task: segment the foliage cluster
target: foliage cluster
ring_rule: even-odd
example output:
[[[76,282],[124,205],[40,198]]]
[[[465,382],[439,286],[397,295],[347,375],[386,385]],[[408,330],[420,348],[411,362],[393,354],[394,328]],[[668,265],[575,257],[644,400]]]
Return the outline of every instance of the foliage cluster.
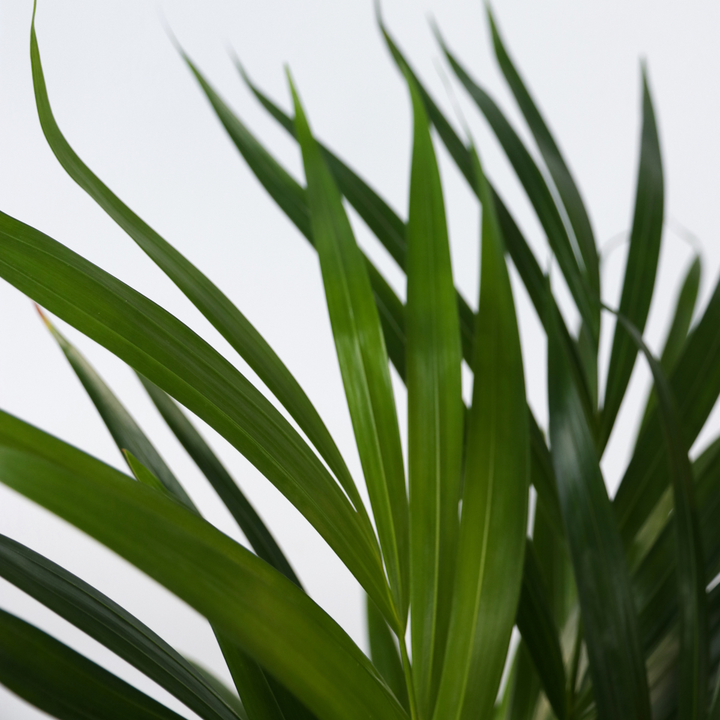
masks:
[[[507,207],[485,176],[473,141],[456,134],[380,20],[380,30],[409,90],[414,119],[409,211],[405,222],[345,163],[314,138],[292,78],[293,114],[286,114],[237,67],[257,99],[301,147],[307,186],[299,185],[242,123],[183,50],[179,51],[227,133],[259,181],[318,253],[337,354],[370,504],[369,510],[330,433],[309,399],[274,351],[219,288],[120,200],[79,158],[64,138],[51,112],[34,25],[30,37],[36,107],[46,139],[61,165],[179,288],[253,370],[294,421],[294,426],[223,356],[163,308],[38,230],[0,212],[0,276],[50,312],[94,340],[132,367],[164,419],[232,514],[253,550],[240,546],[203,519],[178,479],[112,391],[46,316],[46,322],[128,463],[127,475],[7,413],[0,412],[0,481],[73,524],[137,566],[209,619],[235,685],[232,690],[182,656],[139,620],[79,578],[8,537],[0,536],[0,574],[144,673],[204,720],[467,720],[478,718],[720,718],[715,675],[720,657],[720,588],[706,590],[720,571],[720,525],[712,520],[720,494],[720,440],[691,463],[687,454],[720,394],[720,285],[693,326],[701,264],[697,258],[685,276],[662,355],[656,360],[641,339],[654,290],[663,226],[663,170],[650,92],[644,78],[642,139],[634,217],[619,309],[603,307],[597,246],[587,211],[562,155],[488,16],[497,60],[537,146],[538,162],[490,96],[467,72],[437,33],[448,65],[488,121],[529,198],[582,320],[578,333],[570,332],[546,277]],[[180,716],[33,626],[0,609],[0,683],[58,719],[176,719]],[[366,591],[370,659],[308,595],[267,527],[180,406],[206,422],[253,464],[316,529]],[[482,205],[480,293],[476,313],[454,287],[443,196],[431,126]],[[544,436],[526,402],[522,356],[507,259],[515,266],[548,337],[549,437]],[[599,465],[639,354],[647,359],[654,381],[635,448],[615,499],[609,499]],[[405,304],[356,243],[343,203],[351,205],[408,277]],[[408,387],[408,458],[403,457],[389,364]],[[598,392],[598,349],[602,319],[617,317],[603,399]],[[464,406],[460,384],[463,360],[473,372],[472,401]],[[508,652],[514,626],[522,637],[516,651]],[[537,498],[528,533],[530,488]]]

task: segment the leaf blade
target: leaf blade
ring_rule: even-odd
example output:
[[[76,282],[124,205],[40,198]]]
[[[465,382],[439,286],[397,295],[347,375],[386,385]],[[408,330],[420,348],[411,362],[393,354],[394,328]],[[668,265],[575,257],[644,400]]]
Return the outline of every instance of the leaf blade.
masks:
[[[319,257],[332,329],[349,409],[380,540],[401,627],[405,624],[408,608],[408,511],[404,472],[398,424],[385,347],[365,265],[343,207],[340,194],[312,135],[299,100],[291,80],[290,85],[295,106],[296,128],[306,174],[313,235]]]
[[[528,420],[521,352],[512,292],[504,256],[503,240],[479,163],[475,155],[480,197],[483,204],[480,302],[476,328],[477,349],[474,366],[474,385],[465,473],[454,600],[448,642],[454,651],[446,658],[433,718],[455,720],[484,716],[491,712],[497,694],[521,589],[522,567],[518,560],[522,558],[526,535],[529,470]],[[490,542],[495,550],[487,552]]]
[[[410,521],[410,599],[413,610],[411,629],[414,683],[418,699],[418,710],[420,718],[431,717],[443,665],[452,597],[452,587],[457,540],[464,423],[461,390],[461,353],[460,332],[441,182],[424,107],[412,79],[408,78],[414,116],[413,147],[407,239],[407,305],[408,466]]]
[[[0,609],[0,683],[31,704],[61,720],[76,720],[79,716],[96,720],[123,720],[128,717],[144,720],[181,720],[181,716],[177,714],[40,630]]]

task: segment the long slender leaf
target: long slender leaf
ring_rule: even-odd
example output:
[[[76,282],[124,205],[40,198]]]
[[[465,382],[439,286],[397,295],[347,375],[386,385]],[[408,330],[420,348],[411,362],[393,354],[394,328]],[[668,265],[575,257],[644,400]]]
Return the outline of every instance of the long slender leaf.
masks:
[[[211,425],[249,459],[296,506],[326,540],[391,619],[393,614],[377,548],[371,542],[359,517],[329,473],[300,436],[264,396],[212,348],[178,320],[140,294],[40,232],[0,212],[0,275],[34,300],[117,355]]]
[[[627,717],[650,720],[650,706],[647,680],[629,578],[615,519],[600,469],[593,438],[572,376],[565,343],[551,324],[555,315],[549,307],[548,360],[551,452],[558,486],[561,509],[578,591],[595,699],[600,720]]]
[[[408,229],[407,353],[409,490],[410,501],[410,551],[413,669],[420,718],[431,717],[445,655],[457,542],[463,436],[463,409],[461,391],[461,354],[460,335],[441,182],[424,107],[413,81],[408,79],[414,115],[414,136]]]
[[[480,298],[476,329],[476,350],[472,407],[470,412],[456,579],[448,645],[454,650],[446,656],[434,716],[436,720],[461,720],[485,716],[492,711],[502,674],[520,592],[527,517],[529,466],[528,419],[520,343],[510,282],[504,258],[503,239],[479,162],[475,154],[480,199],[483,204]]]
[[[660,365],[665,375],[669,376],[676,365],[688,336],[697,299],[701,276],[701,265],[700,258],[696,257],[687,272],[684,279],[676,301],[674,312],[660,358]],[[656,402],[655,394],[653,389],[648,399],[643,417],[642,425],[644,426]]]
[[[366,596],[366,610],[367,626],[370,654],[373,663],[405,710],[409,712],[409,702],[408,695],[401,658],[392,632],[387,623],[370,598]]]
[[[679,720],[702,720],[706,713],[709,655],[704,560],[694,496],[692,473],[684,440],[678,423],[675,401],[660,364],[644,344],[641,333],[627,318],[618,312],[617,318],[636,346],[644,355],[652,372],[670,467],[674,500],[674,522],[676,533],[678,594],[680,601]]]
[[[516,622],[526,648],[532,658],[546,695],[558,719],[563,720],[567,717],[566,683],[562,652],[560,646],[558,632],[542,577],[534,551],[532,541],[528,540],[526,545],[522,587],[518,609]]]
[[[149,628],[113,601],[80,579],[41,555],[7,537],[0,535],[0,575],[99,642],[149,677],[206,720],[235,720],[242,717],[193,666]]]
[[[328,168],[336,181],[338,188],[399,265],[405,271],[407,262],[407,244],[405,223],[401,219],[376,192],[339,158],[326,147],[318,143]],[[241,75],[249,88],[261,104],[286,131],[295,137],[294,120],[257,87],[250,79],[237,59],[236,64]],[[474,313],[458,290],[457,300],[464,357],[468,362],[472,362],[472,339],[474,332]]]
[[[130,717],[139,720],[180,720],[182,717],[35,627],[0,609],[0,683],[31,704],[61,720],[125,720]]]
[[[398,424],[385,346],[364,260],[357,245],[338,190],[310,130],[298,97],[291,81],[298,140],[301,148],[308,186],[308,196],[313,234],[320,262],[331,324],[350,413],[383,553],[400,620],[405,623],[408,606],[409,586],[408,537],[408,506]]]
[[[534,138],[554,183],[568,217],[584,262],[588,280],[595,295],[600,296],[600,283],[598,253],[589,217],[579,191],[570,171],[549,129],[515,67],[503,43],[490,8],[487,6],[488,17],[497,61]]]
[[[387,720],[404,720],[407,716],[365,656],[340,627],[293,583],[267,564],[173,500],[150,489],[64,443],[4,413],[0,417],[0,481],[73,524],[125,558],[188,603],[265,668],[322,720],[357,720],[375,717]]]
[[[646,75],[643,70],[643,120],[640,157],[634,215],[626,268],[619,310],[641,333],[644,329],[653,294],[662,234],[664,203],[663,171],[657,127]],[[600,427],[600,442],[603,449],[608,440],[630,379],[638,350],[622,324],[617,324],[615,329]]]
[[[599,341],[600,313],[598,305],[593,302],[589,293],[589,274],[584,265],[584,260],[576,256],[569,235],[554,199],[539,169],[519,137],[494,101],[468,74],[447,47],[437,29],[436,34],[447,59],[453,71],[486,118],[512,165],[531,202],[570,289],[581,315],[588,327],[596,347]]]
[[[136,422],[114,394],[80,352],[64,337],[38,307],[41,317],[91,399],[116,444],[121,451],[127,451],[160,482],[166,490],[193,511],[197,512],[196,507],[180,483]],[[135,471],[129,458],[128,463],[134,475]]]
[[[172,399],[163,391],[140,374],[139,378],[159,412],[179,441],[211,484],[235,519],[257,555],[268,562],[299,586],[299,581],[288,561],[269,530],[228,472],[187,417]]]
[[[248,716],[237,694],[232,690],[219,678],[205,666],[189,658],[187,660],[194,669],[217,694],[224,699],[227,704],[234,709],[237,715],[245,720]]]
[[[76,348],[69,343],[43,315],[43,319],[57,341],[94,403],[118,446],[122,451],[136,479],[156,489],[164,490],[194,512],[198,510],[151,443],[124,407]],[[262,669],[252,660],[219,633],[215,632],[239,693],[247,709],[250,720],[283,720],[282,714]],[[290,579],[299,585],[297,578],[290,569]]]
[[[219,120],[254,174],[279,206],[313,246],[315,242],[313,238],[306,190],[293,179],[262,146],[216,92],[190,60],[185,56],[186,61],[208,99]],[[405,374],[404,346],[405,342],[403,306],[390,286],[370,260],[366,258],[367,266],[373,293],[378,310],[389,357],[403,378]]]
[[[53,115],[43,74],[33,17],[31,33],[31,55],[34,87],[38,114],[45,137],[58,160],[71,177],[78,183],[168,276],[249,365],[295,420],[325,460],[361,515],[365,516],[365,510],[353,480],[338,449],[316,410],[288,369],[247,319],[213,283],[120,200],[80,159],[64,138]]]
[[[498,716],[504,720],[532,720],[535,716],[535,711],[540,695],[541,687],[535,664],[531,657],[525,642],[521,640],[517,650],[513,671],[508,680],[508,686],[505,692],[506,714]]]
[[[718,283],[700,321],[691,333],[669,378],[671,392],[677,400],[678,420],[685,446],[691,447],[708,417],[720,393],[720,283]],[[650,415],[638,439],[636,447],[613,502],[624,543],[628,547],[670,483],[669,469],[660,418],[656,408]]]

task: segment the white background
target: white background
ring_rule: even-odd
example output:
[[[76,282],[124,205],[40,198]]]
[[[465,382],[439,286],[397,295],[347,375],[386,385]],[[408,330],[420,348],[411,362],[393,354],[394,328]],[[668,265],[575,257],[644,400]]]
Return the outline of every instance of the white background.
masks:
[[[408,95],[376,28],[371,0],[240,1],[110,2],[40,2],[38,36],[51,100],[59,125],[77,152],[123,200],[213,279],[235,301],[291,368],[325,419],[357,479],[361,479],[327,318],[317,260],[312,249],[266,195],[230,142],[164,32],[165,21],[204,72],[258,136],[299,179],[303,178],[298,149],[249,95],[228,58],[228,47],[236,50],[252,77],[287,109],[283,64],[289,62],[315,132],[355,168],[404,216],[406,212],[411,130]],[[667,219],[684,225],[701,240],[705,259],[701,305],[714,287],[720,256],[717,234],[720,94],[719,6],[710,2],[531,2],[508,0],[497,4],[496,15],[510,52],[555,133],[588,204],[599,245],[630,229],[640,126],[640,57],[647,59],[664,155]],[[56,238],[170,309],[253,377],[197,311],[61,169],[44,141],[35,113],[29,63],[30,0],[0,0],[0,208]],[[100,419],[26,298],[0,282],[0,407],[122,468],[121,458]],[[73,571],[128,608],[177,648],[227,677],[207,624],[179,601],[90,539],[0,486],[0,531],[26,544]],[[529,137],[493,60],[483,9],[480,2],[385,0],[385,20],[451,119],[456,118],[438,70],[439,55],[426,16],[432,12],[458,55],[507,112],[525,139]],[[364,647],[361,594],[354,580],[303,519],[250,465],[208,429],[203,430],[277,536],[312,596]],[[140,421],[207,516],[239,540],[233,522],[162,423],[130,371],[101,348],[67,331]],[[438,142],[457,283],[475,306],[478,280],[478,207]],[[1,580],[0,606],[30,620],[191,718],[190,713],[126,664]],[[498,146],[457,84],[454,91],[477,139],[488,172],[514,211],[544,268],[550,257],[536,219]],[[661,347],[667,314],[692,251],[668,226],[647,337],[653,347]],[[603,464],[611,492],[621,475],[648,384],[648,372],[639,364]],[[543,423],[546,418],[544,339],[523,290],[517,292],[530,401]],[[402,275],[358,221],[358,237],[403,296]],[[605,297],[617,302],[625,254],[621,246],[604,265]],[[39,717],[39,713],[0,688],[0,716],[5,720]],[[697,445],[706,444],[718,424],[715,413]],[[611,324],[606,320],[603,357],[607,361]],[[398,386],[399,412],[405,414],[405,400]]]

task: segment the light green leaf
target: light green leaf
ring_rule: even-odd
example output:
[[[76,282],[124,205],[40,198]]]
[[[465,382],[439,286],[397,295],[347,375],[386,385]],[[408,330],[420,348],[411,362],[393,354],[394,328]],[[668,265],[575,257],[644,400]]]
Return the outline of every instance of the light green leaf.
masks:
[[[291,581],[184,507],[73,448],[4,413],[0,417],[0,481],[94,537],[187,602],[299,698],[321,720],[367,720],[368,716],[386,720],[406,720],[406,715],[367,658],[340,627]]]
[[[168,276],[249,365],[295,420],[325,460],[368,526],[366,513],[356,487],[343,459],[329,432],[311,402],[284,364],[253,326],[220,289],[131,210],[84,164],[67,142],[56,123],[49,101],[41,63],[33,19],[31,34],[31,59],[37,109],[42,128],[49,145],[65,170],[78,183]],[[141,462],[148,464],[139,454]]]
[[[410,187],[407,271],[407,360],[410,535],[410,592],[412,611],[411,629],[414,683],[418,700],[418,711],[421,718],[431,717],[445,657],[457,543],[464,419],[461,391],[461,351],[459,326],[441,181],[424,107],[411,78],[408,82],[414,114],[414,138]]]
[[[641,147],[634,216],[619,312],[624,316],[642,333],[648,316],[653,293],[660,249],[663,223],[664,201],[663,170],[657,128],[646,75],[643,70],[643,122],[641,138]],[[608,440],[630,379],[637,354],[637,348],[621,324],[617,324],[614,334],[600,428],[600,447],[604,448]]]
[[[129,450],[123,449],[122,453],[135,479],[145,485],[161,492],[169,493],[157,477],[132,454]]]
[[[393,617],[378,551],[359,517],[329,472],[300,436],[262,394],[210,346],[177,319],[135,291],[40,232],[0,212],[0,276],[113,353],[203,419],[246,456],[310,521],[388,616]]]
[[[398,424],[385,346],[364,260],[357,245],[338,190],[310,130],[298,97],[291,82],[295,111],[297,136],[302,152],[308,187],[308,197],[313,235],[320,262],[331,324],[355,436],[393,594],[400,628],[405,624],[408,606],[409,574],[408,551],[408,505]]]
[[[462,720],[486,716],[492,711],[501,678],[520,593],[527,518],[529,467],[528,419],[521,352],[513,298],[504,257],[503,239],[479,162],[475,156],[480,199],[483,205],[480,298],[477,318],[473,397],[470,414],[455,588],[448,643],[452,650],[446,657],[434,716],[435,720]]]
[[[223,465],[187,417],[172,399],[163,391],[140,374],[139,378],[159,412],[179,441],[211,484],[235,519],[256,554],[274,567],[299,586],[300,582],[271,533]]]
[[[120,679],[35,627],[0,609],[0,683],[34,706],[60,720],[128,720],[182,720],[180,716]]]
[[[246,717],[232,704],[188,662],[149,628],[109,598],[53,562],[5,536],[0,535],[0,575],[96,640],[160,685],[205,720],[235,720]]]
[[[599,720],[609,720],[622,717],[650,720],[650,706],[647,679],[628,573],[615,519],[600,469],[594,441],[571,371],[566,345],[554,323],[553,305],[548,307],[548,373],[551,451],[566,535],[578,590],[583,626]]]

